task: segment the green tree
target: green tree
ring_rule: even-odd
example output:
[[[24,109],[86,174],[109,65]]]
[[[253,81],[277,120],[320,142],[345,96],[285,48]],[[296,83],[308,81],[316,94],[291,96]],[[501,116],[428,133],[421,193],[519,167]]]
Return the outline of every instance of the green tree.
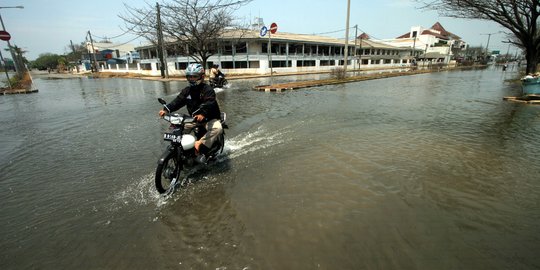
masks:
[[[436,10],[440,15],[450,17],[472,19],[477,19],[496,22],[509,31],[510,43],[523,49],[525,53],[526,64],[526,73],[535,73],[540,59],[540,31],[539,27],[540,5],[540,0],[432,0],[428,2],[424,1],[417,1],[424,3],[423,9]]]
[[[53,69],[57,67],[62,56],[56,54],[48,53],[43,53],[45,54],[40,54],[37,59],[32,62],[31,64],[33,68],[37,68],[38,70],[42,70]]]
[[[28,52],[20,47],[16,46],[18,45],[14,45],[9,48],[4,49],[7,51],[12,52],[12,56],[16,59],[13,59],[14,64],[18,74],[22,78],[26,70],[26,66],[24,65],[29,62],[24,56],[24,54]]]

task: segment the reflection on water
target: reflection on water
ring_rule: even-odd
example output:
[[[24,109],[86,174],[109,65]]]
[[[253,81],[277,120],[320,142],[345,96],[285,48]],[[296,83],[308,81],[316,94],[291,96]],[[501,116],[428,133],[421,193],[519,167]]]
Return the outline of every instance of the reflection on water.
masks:
[[[304,89],[279,93],[258,92],[251,90],[254,85],[268,84],[270,78],[231,81],[231,87],[218,93],[221,107],[228,115],[227,141],[224,154],[214,166],[196,168],[188,174],[192,184],[169,197],[159,197],[153,186],[155,165],[166,144],[160,138],[166,124],[157,117],[159,96],[171,101],[185,83],[112,78],[104,79],[35,80],[41,92],[31,95],[5,96],[0,99],[0,167],[2,231],[0,268],[78,268],[83,264],[88,268],[281,269],[532,269],[540,267],[537,251],[540,245],[539,208],[540,107],[503,101],[502,97],[519,93],[519,86],[509,81],[516,73],[488,69],[427,74]],[[293,81],[305,77],[276,77],[272,80]]]

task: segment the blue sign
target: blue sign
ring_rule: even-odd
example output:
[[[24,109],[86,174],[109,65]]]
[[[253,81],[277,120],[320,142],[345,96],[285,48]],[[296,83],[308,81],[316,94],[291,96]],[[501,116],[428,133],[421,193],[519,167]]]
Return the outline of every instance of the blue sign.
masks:
[[[268,31],[267,27],[265,26],[263,26],[260,31],[260,36],[263,36],[261,37],[265,36]]]

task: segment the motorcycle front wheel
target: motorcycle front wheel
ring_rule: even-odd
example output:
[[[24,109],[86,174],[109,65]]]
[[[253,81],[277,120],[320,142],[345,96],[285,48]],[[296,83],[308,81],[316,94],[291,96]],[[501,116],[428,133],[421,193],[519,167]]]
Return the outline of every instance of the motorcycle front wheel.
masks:
[[[162,194],[168,191],[172,188],[174,188],[173,185],[182,179],[179,179],[182,167],[175,152],[170,152],[164,159],[164,161],[157,166],[155,176],[155,185],[158,192]]]

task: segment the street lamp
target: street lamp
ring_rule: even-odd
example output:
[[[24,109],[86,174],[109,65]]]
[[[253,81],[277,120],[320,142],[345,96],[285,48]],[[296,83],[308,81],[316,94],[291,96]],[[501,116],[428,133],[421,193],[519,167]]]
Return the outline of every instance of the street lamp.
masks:
[[[15,67],[17,74],[18,72],[19,74],[22,79],[22,69],[21,71],[19,66],[18,68],[16,62],[15,54],[13,51],[12,47],[9,40],[8,39],[7,43],[14,62]],[[23,9],[24,9],[24,6],[8,6],[6,7],[0,7],[0,9],[14,8]],[[2,30],[4,31],[6,30],[0,13],[0,22],[2,26]]]

